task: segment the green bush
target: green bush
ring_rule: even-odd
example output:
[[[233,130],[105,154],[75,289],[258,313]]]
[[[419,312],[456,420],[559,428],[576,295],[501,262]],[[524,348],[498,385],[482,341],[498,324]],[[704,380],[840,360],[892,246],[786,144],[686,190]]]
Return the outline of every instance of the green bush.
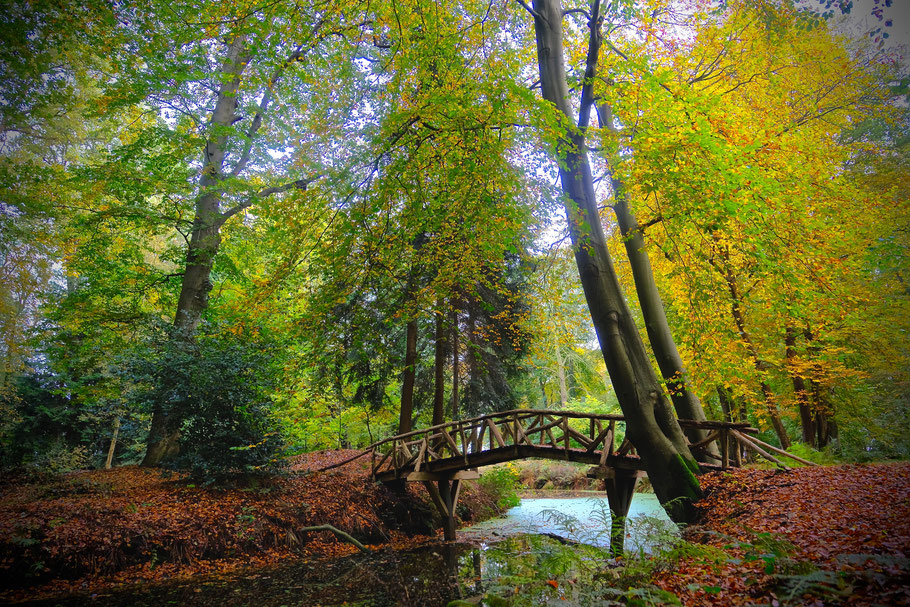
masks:
[[[519,472],[512,463],[489,468],[483,473],[478,481],[483,490],[494,497],[497,507],[503,510],[519,505],[520,501],[517,492],[519,485]]]
[[[199,332],[192,340],[167,329],[158,335],[144,352],[124,366],[123,371],[135,386],[128,398],[150,412],[157,407],[169,415],[181,419],[181,448],[178,456],[166,463],[170,466],[190,471],[197,477],[207,481],[218,480],[226,476],[260,471],[276,465],[278,453],[282,446],[275,419],[271,414],[272,403],[267,395],[273,375],[269,373],[272,356],[264,344],[225,332],[219,333],[208,327],[208,333]]]

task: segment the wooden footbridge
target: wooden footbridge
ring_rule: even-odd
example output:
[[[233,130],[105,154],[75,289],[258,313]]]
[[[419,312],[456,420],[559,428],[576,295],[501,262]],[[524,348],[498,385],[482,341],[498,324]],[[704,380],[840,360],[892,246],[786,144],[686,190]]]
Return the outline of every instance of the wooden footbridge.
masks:
[[[624,433],[624,416],[544,410],[513,410],[439,425],[391,437],[372,446],[371,467],[373,479],[388,483],[423,481],[446,523],[444,528],[446,540],[455,539],[455,512],[462,481],[479,478],[479,467],[526,458],[538,458],[591,464],[588,476],[603,479],[613,520],[622,521],[627,516],[633,492],[639,478],[646,475],[642,461],[628,439],[617,440]],[[682,430],[700,429],[705,437],[689,446],[703,469],[724,469],[741,466],[744,458],[758,456],[786,468],[780,457],[787,457],[805,464],[811,463],[761,441],[752,436],[759,431],[745,423],[679,420]]]

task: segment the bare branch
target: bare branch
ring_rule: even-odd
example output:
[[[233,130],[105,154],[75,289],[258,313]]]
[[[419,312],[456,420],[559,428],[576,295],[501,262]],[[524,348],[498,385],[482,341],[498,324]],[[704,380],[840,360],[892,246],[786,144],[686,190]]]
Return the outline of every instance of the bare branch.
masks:
[[[586,10],[579,8],[574,9],[563,10],[563,17],[567,16],[567,15],[576,13],[581,14],[585,16],[590,20],[592,15]]]
[[[524,9],[536,19],[541,17],[539,13],[538,13],[529,5],[523,0],[516,0],[517,3],[521,5]]]
[[[232,216],[252,206],[257,202],[272,195],[285,192],[294,189],[305,191],[309,184],[322,177],[322,175],[317,175],[311,178],[298,180],[278,186],[269,187],[261,190],[242,203],[238,204],[222,213],[216,223],[218,226],[222,225]]]

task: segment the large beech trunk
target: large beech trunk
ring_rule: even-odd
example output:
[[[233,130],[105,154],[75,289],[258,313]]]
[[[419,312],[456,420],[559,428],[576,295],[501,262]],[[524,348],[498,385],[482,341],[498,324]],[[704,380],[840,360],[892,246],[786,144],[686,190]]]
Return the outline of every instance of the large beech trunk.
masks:
[[[682,419],[704,421],[706,417],[701,403],[697,396],[686,384],[686,371],[668,323],[663,302],[656,284],[640,226],[629,205],[628,193],[621,180],[615,177],[611,179],[614,192],[614,210],[625,245],[626,254],[632,270],[635,287],[650,344],[678,417]],[[688,434],[691,443],[696,443],[707,437],[707,431],[692,428]],[[718,454],[712,443],[709,453]]]
[[[626,433],[642,458],[656,494],[673,520],[681,522],[690,521],[695,513],[691,504],[702,495],[695,473],[699,470],[659,380],[650,363],[645,348],[623,296],[607,247],[597,205],[584,137],[593,101],[592,87],[600,43],[599,20],[599,0],[595,0],[592,12],[590,40],[585,81],[582,89],[578,127],[573,124],[564,61],[562,24],[563,12],[559,0],[534,0],[533,7],[538,59],[543,97],[557,108],[560,121],[556,153],[571,237],[583,289],[607,368],[626,419]]]
[[[220,208],[223,192],[219,185],[223,177],[227,137],[222,132],[236,120],[236,95],[241,76],[249,58],[245,56],[246,38],[238,35],[230,43],[218,77],[220,85],[212,118],[212,133],[205,146],[203,172],[200,178],[192,231],[187,251],[186,262],[175,318],[175,325],[185,338],[189,339],[195,331],[208,302],[208,295],[212,288],[211,275],[214,259],[221,242],[220,229],[226,219]],[[153,412],[146,454],[142,462],[142,466],[155,466],[179,452],[179,425],[181,420],[178,412],[166,411],[156,406]]]

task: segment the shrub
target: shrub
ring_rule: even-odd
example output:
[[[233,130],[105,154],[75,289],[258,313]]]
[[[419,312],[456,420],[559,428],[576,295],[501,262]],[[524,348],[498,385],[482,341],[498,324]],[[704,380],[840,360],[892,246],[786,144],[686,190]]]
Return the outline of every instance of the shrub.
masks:
[[[181,428],[181,452],[167,465],[191,471],[195,476],[211,482],[232,474],[256,472],[275,465],[282,443],[271,410],[272,404],[267,394],[271,382],[269,370],[271,359],[269,349],[263,344],[228,333],[216,333],[209,328],[208,334],[202,333],[191,339],[167,329],[157,336],[144,353],[124,365],[124,372],[136,386],[128,397],[151,412],[156,407],[183,420]]]
[[[517,492],[519,485],[519,473],[515,466],[511,463],[503,465],[491,467],[482,474],[478,482],[483,489],[494,497],[497,507],[503,510],[519,505],[520,501]]]

